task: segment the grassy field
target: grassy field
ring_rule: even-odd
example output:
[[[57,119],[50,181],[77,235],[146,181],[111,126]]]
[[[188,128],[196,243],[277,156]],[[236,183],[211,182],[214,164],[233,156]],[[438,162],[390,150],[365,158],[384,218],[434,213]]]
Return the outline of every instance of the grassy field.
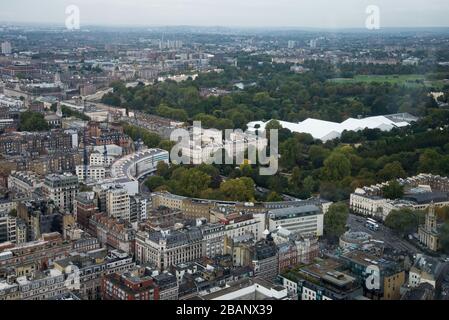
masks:
[[[422,86],[435,87],[440,88],[444,83],[440,80],[435,80],[427,81],[425,75],[413,74],[408,75],[358,75],[353,78],[338,78],[330,79],[329,81],[340,83],[371,83],[375,82],[380,83],[388,83],[408,86],[413,87]]]

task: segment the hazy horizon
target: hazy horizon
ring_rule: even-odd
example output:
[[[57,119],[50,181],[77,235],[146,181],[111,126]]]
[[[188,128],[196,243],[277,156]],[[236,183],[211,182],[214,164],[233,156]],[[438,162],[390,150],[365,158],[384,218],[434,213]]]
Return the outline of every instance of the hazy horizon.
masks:
[[[426,2],[399,0],[394,1],[382,0],[343,0],[339,1],[325,0],[306,1],[302,0],[248,0],[244,1],[230,0],[225,1],[215,0],[54,0],[16,0],[0,4],[0,22],[5,23],[39,24],[64,25],[67,16],[65,10],[68,5],[77,5],[80,10],[81,26],[164,27],[214,27],[247,28],[357,29],[364,28],[367,16],[366,9],[370,4],[380,7],[380,28],[424,28],[449,27],[449,0],[430,0]]]

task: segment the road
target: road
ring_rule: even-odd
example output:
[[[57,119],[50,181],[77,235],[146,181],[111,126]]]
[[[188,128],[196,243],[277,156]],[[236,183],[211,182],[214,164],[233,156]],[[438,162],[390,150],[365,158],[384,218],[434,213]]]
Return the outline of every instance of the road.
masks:
[[[409,252],[413,254],[422,252],[412,244],[405,240],[397,236],[388,228],[384,225],[379,223],[379,231],[374,231],[364,226],[366,219],[362,217],[350,214],[347,223],[352,231],[362,231],[367,233],[371,235],[375,240],[379,240],[384,241],[385,245],[394,249],[405,251]]]
[[[150,175],[146,175],[148,176],[141,177],[138,181],[139,185],[139,194],[143,195],[147,195],[151,194],[150,190],[148,188],[145,184],[145,182]]]
[[[111,88],[107,88],[109,89],[100,90],[95,93],[84,97],[85,100],[88,101],[100,101],[103,96],[104,95],[108,93],[113,92],[113,89]]]

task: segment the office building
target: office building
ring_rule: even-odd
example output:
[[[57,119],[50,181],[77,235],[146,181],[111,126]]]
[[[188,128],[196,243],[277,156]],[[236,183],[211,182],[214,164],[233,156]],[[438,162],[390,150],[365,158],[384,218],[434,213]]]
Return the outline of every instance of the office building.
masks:
[[[374,300],[396,300],[400,299],[401,295],[400,291],[401,287],[405,282],[405,272],[402,266],[397,262],[378,257],[378,256],[359,250],[354,250],[344,254],[340,258],[345,266],[362,284],[364,296]],[[379,270],[375,272],[370,270]]]
[[[8,212],[0,212],[0,243],[2,243],[8,241],[14,243],[16,243],[17,222],[17,218],[12,216],[10,216]]]
[[[270,235],[266,232],[266,239],[261,240],[257,242],[251,249],[252,257],[252,267],[254,271],[255,276],[263,279],[273,281],[277,276],[279,272],[279,260],[278,251],[276,245]]]
[[[151,263],[156,266],[160,270],[168,270],[171,266],[196,260],[202,257],[204,251],[203,247],[204,243],[202,233],[199,227],[192,227],[178,230],[172,229],[160,231],[146,232],[139,232],[136,236],[136,260],[141,263]]]
[[[51,174],[46,176],[44,181],[43,188],[44,195],[49,199],[53,201],[56,207],[60,208],[60,210],[64,210],[72,212],[73,210],[74,201],[79,189],[78,176],[66,173],[64,174]]]
[[[130,197],[128,191],[123,187],[118,185],[108,189],[106,192],[106,213],[111,217],[125,220],[126,221],[130,221]]]
[[[276,230],[280,227],[299,234],[302,235],[308,235],[321,236],[323,233],[323,222],[324,216],[320,208],[314,205],[302,205],[304,206],[281,208],[283,209],[276,209],[268,211],[268,226],[270,231]]]
[[[97,200],[94,192],[79,192],[75,198],[74,212],[78,225],[85,230],[89,230],[89,221],[92,216],[98,211],[97,204]]]
[[[76,166],[76,174],[80,182],[91,181],[96,181],[103,180],[106,176],[106,170],[104,166],[100,165],[89,165],[85,166],[83,165],[80,165]]]
[[[12,47],[10,42],[6,41],[1,44],[1,51],[3,55],[10,55],[12,52]]]

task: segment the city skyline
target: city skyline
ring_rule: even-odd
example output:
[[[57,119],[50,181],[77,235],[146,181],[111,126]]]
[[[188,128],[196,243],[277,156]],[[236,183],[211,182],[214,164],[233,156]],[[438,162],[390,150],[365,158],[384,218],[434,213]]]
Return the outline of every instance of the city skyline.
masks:
[[[119,0],[96,0],[92,1],[80,0],[71,1],[67,0],[59,1],[45,0],[37,2],[25,0],[20,0],[0,5],[0,22],[31,23],[40,23],[64,25],[66,17],[66,8],[70,5],[77,5],[80,10],[81,26],[97,25],[106,26],[218,26],[229,27],[281,27],[334,29],[355,28],[364,28],[366,19],[369,15],[366,11],[367,7],[373,5],[379,7],[381,28],[416,27],[449,27],[449,23],[446,17],[449,12],[449,3],[439,0],[432,0],[425,3],[401,0],[391,3],[387,1],[366,1],[348,0],[340,1],[338,5],[327,0],[319,0],[312,2],[284,0],[278,1],[268,0],[258,1],[250,0],[242,3],[232,0],[225,3],[221,1],[187,0],[150,1],[138,0],[127,1]]]

